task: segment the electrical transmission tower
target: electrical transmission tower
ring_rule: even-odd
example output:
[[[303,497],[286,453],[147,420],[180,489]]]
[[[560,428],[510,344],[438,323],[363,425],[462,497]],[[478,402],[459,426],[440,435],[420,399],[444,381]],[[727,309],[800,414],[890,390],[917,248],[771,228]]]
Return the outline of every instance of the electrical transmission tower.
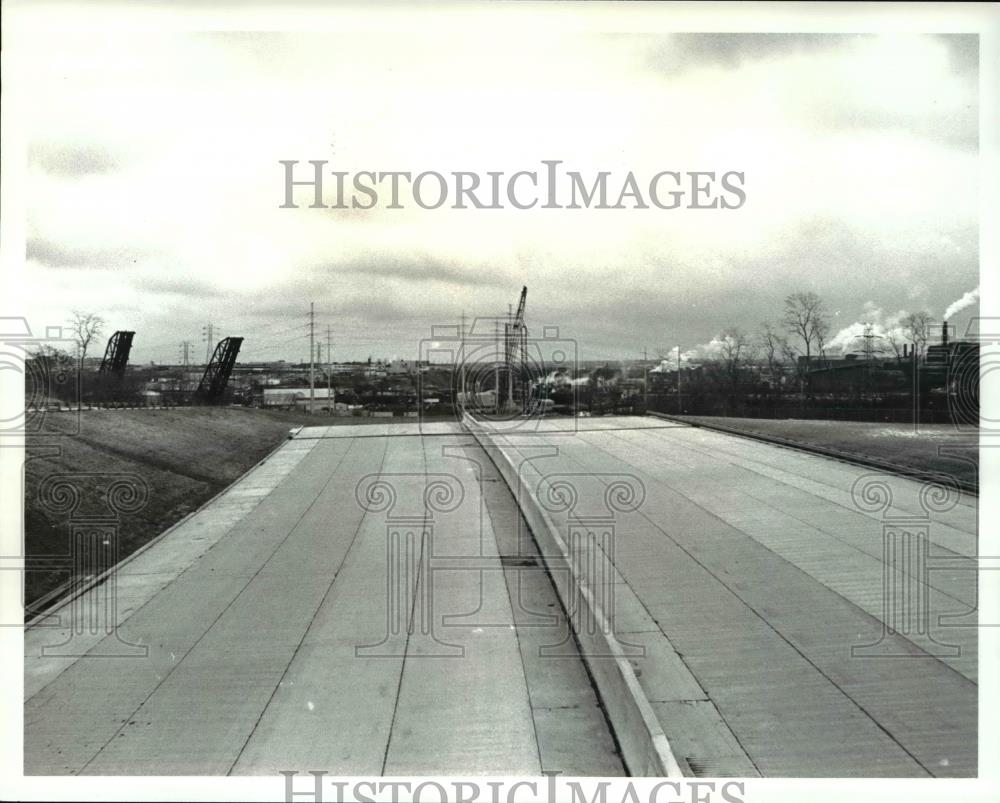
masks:
[[[183,366],[188,367],[190,363],[190,352],[192,348],[192,342],[184,340],[179,347]]]
[[[210,364],[214,342],[214,326],[212,323],[208,323],[202,327],[202,339],[206,344],[206,354],[205,361],[206,365]]]
[[[872,361],[874,354],[874,341],[876,337],[873,324],[869,323],[865,325],[862,337],[864,343],[863,350],[866,362],[870,363]]]
[[[874,344],[876,336],[874,332],[874,325],[870,323],[865,324],[863,335],[861,337],[863,341],[863,351],[865,360],[864,379],[864,389],[869,395],[873,395],[873,386],[872,363],[875,351]]]

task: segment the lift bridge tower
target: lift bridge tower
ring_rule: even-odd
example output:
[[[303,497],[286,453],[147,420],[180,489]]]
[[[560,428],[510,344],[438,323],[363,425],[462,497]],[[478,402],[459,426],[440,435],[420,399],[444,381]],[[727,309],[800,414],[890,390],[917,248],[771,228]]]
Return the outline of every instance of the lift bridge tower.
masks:
[[[103,359],[99,369],[99,373],[110,373],[120,378],[123,376],[128,362],[135,332],[118,330],[114,332],[108,341]]]
[[[209,362],[206,367],[195,394],[195,401],[205,404],[218,404],[222,402],[227,385],[243,341],[243,337],[228,337],[218,342]]]

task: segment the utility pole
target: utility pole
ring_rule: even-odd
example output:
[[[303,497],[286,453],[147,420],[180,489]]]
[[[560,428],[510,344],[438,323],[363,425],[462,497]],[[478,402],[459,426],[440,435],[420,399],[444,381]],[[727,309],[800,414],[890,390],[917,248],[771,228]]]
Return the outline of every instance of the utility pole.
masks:
[[[500,407],[500,379],[499,358],[501,345],[499,332],[500,330],[500,322],[498,318],[495,322],[495,338],[497,353],[495,360],[494,377],[495,399],[495,413],[499,415]]]
[[[456,366],[460,371],[459,383],[460,393],[460,407],[464,410],[467,404],[465,379],[466,375],[465,360],[465,342],[466,316],[463,308],[461,316],[460,333],[460,346],[458,362]]]
[[[679,344],[676,346],[677,352],[677,392],[678,414],[682,413],[681,381],[681,348]]]
[[[327,363],[328,395],[327,399],[328,407],[328,415],[333,415],[334,411],[334,398],[332,388],[332,362],[331,339],[331,331],[329,325],[327,327]]]
[[[644,382],[644,414],[648,409],[648,357],[646,348],[644,345],[643,354]]]
[[[212,351],[214,338],[213,333],[214,328],[212,323],[207,323],[202,329],[204,339],[206,343],[206,357],[205,361],[206,365],[210,362]]]
[[[874,350],[875,352],[874,341],[876,336],[874,332],[874,325],[871,323],[866,323],[862,337],[864,342],[865,368],[865,389],[869,396],[874,408],[875,402],[873,368]]]
[[[511,359],[506,366],[508,376],[506,401],[509,405],[513,406],[514,394],[514,373],[513,369],[514,349],[514,345],[511,340],[514,336],[512,321],[513,317],[513,309],[511,304],[508,304],[508,311],[504,342],[505,354],[511,354]]]
[[[314,334],[314,303],[310,302],[310,322],[310,347],[309,351],[310,357],[310,396],[309,413],[312,414],[314,410],[315,371],[315,357]]]

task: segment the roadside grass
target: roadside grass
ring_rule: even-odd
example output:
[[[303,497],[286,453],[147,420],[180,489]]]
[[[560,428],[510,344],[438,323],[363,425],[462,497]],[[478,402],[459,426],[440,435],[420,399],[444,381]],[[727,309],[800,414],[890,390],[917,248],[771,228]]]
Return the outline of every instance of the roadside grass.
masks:
[[[911,470],[944,474],[978,488],[978,451],[975,447],[978,442],[978,433],[957,430],[950,424],[921,424],[917,429],[911,424],[903,424],[794,419],[763,419],[704,416],[671,416],[680,420],[726,427],[748,433],[780,438],[799,444],[835,450],[845,455],[879,460]]]

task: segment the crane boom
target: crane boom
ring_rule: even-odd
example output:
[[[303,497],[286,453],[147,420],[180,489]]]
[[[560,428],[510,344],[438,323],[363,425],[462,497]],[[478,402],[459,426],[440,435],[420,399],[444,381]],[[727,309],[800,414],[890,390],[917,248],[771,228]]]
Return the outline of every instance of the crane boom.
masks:
[[[515,321],[523,322],[526,303],[527,287],[523,285],[518,306],[515,316]]]
[[[524,318],[526,303],[527,287],[523,285],[517,309],[513,319],[507,325],[507,329],[505,341],[505,360],[508,366],[512,365],[514,349],[519,340],[524,327]]]
[[[526,330],[524,322],[524,316],[526,304],[527,287],[523,285],[516,312],[513,317],[509,317],[505,325],[504,336],[504,366],[506,374],[506,391],[504,395],[507,402],[514,403],[516,387],[521,387],[523,396],[524,383],[522,375],[525,368],[526,358]]]

